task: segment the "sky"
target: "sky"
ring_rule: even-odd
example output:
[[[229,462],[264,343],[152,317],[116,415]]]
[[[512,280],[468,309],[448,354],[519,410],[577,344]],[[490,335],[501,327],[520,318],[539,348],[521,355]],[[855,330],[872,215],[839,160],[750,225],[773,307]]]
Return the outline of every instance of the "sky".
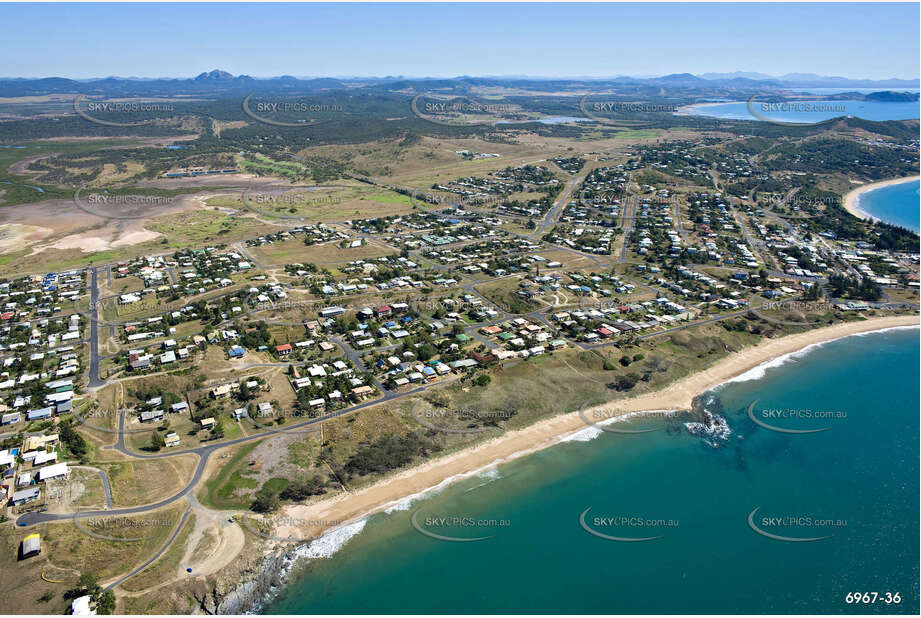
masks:
[[[919,78],[919,3],[701,4],[106,4],[0,4],[0,22],[7,24],[0,40],[0,77],[189,77],[214,68],[257,77],[282,76],[393,76],[430,77],[523,75],[549,77],[571,77],[750,71],[776,75],[795,72],[869,79]]]

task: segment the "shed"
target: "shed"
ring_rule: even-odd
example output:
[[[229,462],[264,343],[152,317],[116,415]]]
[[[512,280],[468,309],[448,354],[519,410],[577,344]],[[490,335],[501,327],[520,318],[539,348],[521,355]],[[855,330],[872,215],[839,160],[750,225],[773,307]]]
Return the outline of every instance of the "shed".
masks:
[[[32,502],[40,498],[40,489],[37,487],[32,487],[12,493],[12,499],[13,505],[16,506]]]
[[[40,481],[45,481],[53,478],[57,478],[63,476],[67,476],[69,472],[67,463],[57,463],[40,469],[38,473],[38,477]]]
[[[23,539],[21,546],[21,560],[41,553],[41,542],[40,535],[36,533],[28,536]]]

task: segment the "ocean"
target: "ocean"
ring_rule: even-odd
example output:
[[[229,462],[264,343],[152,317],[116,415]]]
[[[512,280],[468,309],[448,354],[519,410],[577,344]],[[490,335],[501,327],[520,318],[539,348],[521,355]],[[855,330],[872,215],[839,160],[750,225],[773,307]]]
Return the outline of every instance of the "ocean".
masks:
[[[760,116],[779,121],[797,123],[815,123],[841,116],[852,116],[875,121],[914,119],[919,118],[919,102],[886,102],[845,100],[841,101],[796,101],[791,108],[778,108],[764,107],[765,103],[755,100],[753,107]],[[753,115],[748,108],[747,103],[743,101],[693,108],[688,112],[692,115],[726,119],[763,121],[765,119]]]
[[[692,435],[682,414],[641,418],[605,427],[653,431],[631,434],[607,432],[589,426],[570,440],[396,506],[314,543],[302,553],[312,555],[289,573],[289,584],[260,611],[279,614],[354,613],[919,613],[919,331],[912,327],[856,336],[819,345],[766,364],[700,397],[702,408],[728,423],[729,435]],[[438,537],[482,540],[448,542]]]
[[[921,207],[921,181],[914,180],[901,183],[893,184],[866,192],[859,195],[856,204],[859,209],[868,214],[883,221],[910,229],[917,233],[921,230],[921,217],[918,212]]]

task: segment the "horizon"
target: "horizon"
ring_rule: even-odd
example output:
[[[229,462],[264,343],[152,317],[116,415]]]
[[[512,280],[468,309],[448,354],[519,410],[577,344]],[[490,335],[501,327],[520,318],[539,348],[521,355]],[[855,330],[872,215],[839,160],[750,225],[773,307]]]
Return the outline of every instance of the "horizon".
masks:
[[[605,76],[569,75],[553,76],[521,74],[495,74],[419,75],[394,74],[381,75],[340,74],[336,75],[317,74],[313,75],[297,75],[290,73],[284,73],[272,75],[260,75],[238,74],[217,67],[191,75],[164,75],[156,76],[118,75],[114,74],[81,78],[64,75],[46,75],[38,77],[26,77],[15,75],[0,75],[0,79],[32,80],[62,78],[74,81],[87,82],[111,79],[143,81],[170,80],[185,80],[194,79],[202,74],[217,71],[229,73],[234,77],[249,77],[256,80],[269,80],[285,78],[292,78],[300,80],[325,79],[360,80],[364,79],[383,80],[448,80],[471,79],[526,79],[538,81],[569,80],[601,81],[623,79],[635,79],[639,80],[660,79],[669,76],[686,74],[678,73],[645,74],[641,75],[621,74]],[[791,72],[781,75],[762,75],[758,77],[748,77],[743,74],[756,74],[756,71],[736,70],[696,74],[692,73],[687,74],[707,80],[728,79],[739,77],[756,80],[778,80],[795,81],[790,76],[810,76],[821,79],[839,79],[851,81],[874,81],[878,82],[899,81],[917,81],[921,84],[921,77],[911,77],[891,76],[882,78],[872,77],[847,77],[839,75],[827,75],[806,71]]]
[[[534,79],[610,79],[614,77],[688,73],[693,74],[744,72],[738,66],[757,66],[760,73],[776,76],[800,72],[803,59],[809,59],[809,73],[861,80],[919,79],[921,72],[917,51],[921,13],[917,3],[687,4],[507,4],[381,4],[183,4],[181,16],[169,10],[175,5],[129,4],[82,4],[79,11],[60,11],[62,4],[10,4],[0,5],[5,22],[18,25],[0,43],[0,74],[26,79],[57,77],[82,80],[121,76],[125,79],[159,79],[135,76],[172,74],[182,80],[219,67],[235,75],[303,75],[364,77],[400,75],[415,79],[446,79],[450,76],[527,77]],[[35,46],[32,33],[43,32],[43,45]],[[867,54],[866,49],[886,49],[888,54]]]

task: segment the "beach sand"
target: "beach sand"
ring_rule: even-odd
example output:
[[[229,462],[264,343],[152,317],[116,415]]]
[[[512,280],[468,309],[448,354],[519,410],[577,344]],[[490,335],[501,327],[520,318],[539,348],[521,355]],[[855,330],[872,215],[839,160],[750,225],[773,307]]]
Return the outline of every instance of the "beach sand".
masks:
[[[409,497],[478,473],[493,466],[559,443],[564,438],[589,427],[578,412],[571,412],[538,422],[521,430],[513,431],[482,444],[425,463],[382,480],[364,489],[324,500],[311,505],[292,505],[284,508],[282,515],[286,522],[322,522],[326,525],[302,526],[283,525],[276,528],[275,534],[283,538],[312,538],[327,529],[339,527],[388,508]],[[799,351],[808,346],[860,333],[896,327],[919,326],[919,317],[915,315],[872,318],[860,322],[839,324],[766,341],[722,359],[709,368],[679,381],[659,391],[621,400],[586,410],[583,416],[592,419],[649,410],[685,410],[690,408],[694,397],[774,359]]]
[[[677,115],[694,115],[696,109],[723,105],[741,102],[739,101],[723,101],[721,102],[715,102],[697,103],[679,107],[674,113]]]
[[[865,219],[869,218],[875,220],[879,219],[861,210],[858,206],[858,199],[860,195],[866,192],[887,186],[905,182],[918,180],[921,176],[911,176],[907,177],[894,179],[873,183],[863,185],[849,192],[844,199],[844,206],[846,210],[858,218]]]

